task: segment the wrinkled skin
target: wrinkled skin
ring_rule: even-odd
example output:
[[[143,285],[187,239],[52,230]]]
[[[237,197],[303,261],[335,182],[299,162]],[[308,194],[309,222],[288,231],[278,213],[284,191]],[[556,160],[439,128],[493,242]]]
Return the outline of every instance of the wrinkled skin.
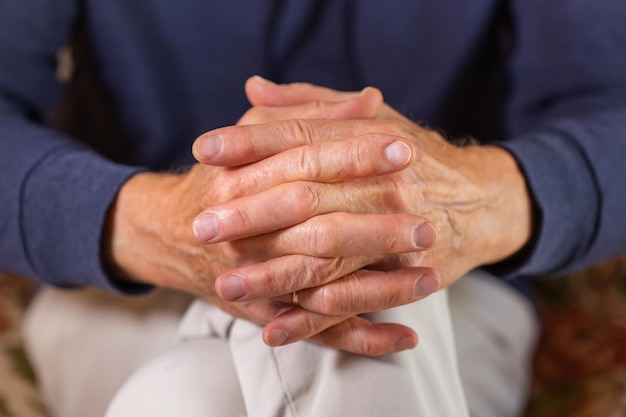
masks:
[[[415,346],[418,335],[400,324],[373,324],[358,315],[416,301],[458,278],[469,269],[506,258],[521,248],[530,234],[529,202],[523,179],[510,155],[496,147],[457,148],[448,144],[437,133],[423,129],[382,103],[382,95],[373,88],[359,94],[338,92],[302,84],[278,86],[252,78],[246,86],[253,108],[241,118],[239,126],[218,129],[201,136],[194,145],[194,155],[201,162],[184,175],[138,174],[124,186],[112,211],[110,249],[113,264],[128,278],[198,294],[231,314],[266,325],[263,336],[267,344],[278,345],[308,338],[331,347],[369,355],[380,355]],[[290,306],[291,292],[299,290],[300,307]],[[520,219],[511,228],[510,216]],[[491,172],[484,172],[488,161]]]

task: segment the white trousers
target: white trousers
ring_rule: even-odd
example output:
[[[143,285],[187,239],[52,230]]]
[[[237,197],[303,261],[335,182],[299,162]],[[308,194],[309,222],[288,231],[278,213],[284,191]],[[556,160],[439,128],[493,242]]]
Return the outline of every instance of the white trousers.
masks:
[[[229,316],[207,303],[195,300],[188,309],[187,297],[162,291],[140,298],[125,298],[93,290],[70,292],[47,289],[35,300],[27,316],[25,332],[28,349],[39,376],[43,393],[54,417],[104,416],[108,417],[231,416],[267,417],[298,416],[455,416],[516,417],[525,400],[529,359],[537,332],[536,318],[529,304],[503,284],[483,273],[473,272],[446,291],[441,291],[419,302],[372,315],[373,320],[401,322],[414,328],[421,338],[417,349],[379,358],[371,358],[335,351],[306,341],[274,349],[263,344],[258,326]]]

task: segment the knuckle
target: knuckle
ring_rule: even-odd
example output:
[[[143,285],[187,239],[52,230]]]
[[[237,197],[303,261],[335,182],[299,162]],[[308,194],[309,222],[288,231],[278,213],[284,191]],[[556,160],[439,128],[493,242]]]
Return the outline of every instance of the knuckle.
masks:
[[[234,206],[230,211],[230,218],[243,230],[249,230],[253,226],[253,222],[250,215],[246,209],[239,208]]]
[[[279,294],[283,293],[280,279],[276,279],[275,275],[271,273],[268,270],[264,269],[257,273],[255,280],[259,284],[258,286],[263,288],[263,292],[267,294],[273,294],[271,295]]]
[[[380,347],[378,342],[369,340],[363,340],[361,344],[361,353],[366,356],[370,356],[372,357],[379,356],[383,353],[381,347]]]
[[[358,178],[366,176],[371,173],[374,166],[377,153],[372,151],[371,142],[373,141],[369,140],[369,136],[364,136],[355,141],[350,142],[341,165],[336,168],[337,172],[334,174],[341,178]]]
[[[324,321],[329,319],[328,318],[322,317],[316,314],[309,313],[304,316],[304,324],[300,327],[304,336],[306,337],[310,335],[317,334],[322,328],[326,327]]]
[[[415,246],[413,237],[414,229],[410,222],[410,218],[407,220],[405,215],[394,216],[392,223],[380,234],[381,244],[380,252],[387,254],[392,254],[414,250]]]
[[[401,241],[398,237],[404,235],[403,230],[399,230],[395,228],[391,228],[390,230],[393,230],[397,233],[389,233],[382,236],[382,247],[381,249],[383,253],[390,254],[397,252],[397,247]],[[410,245],[409,248],[413,248],[413,245]]]
[[[387,296],[382,299],[382,305],[386,308],[394,307],[405,304],[406,302],[414,300],[412,289],[411,287],[407,290],[402,290],[388,294]]]
[[[315,224],[311,226],[309,236],[309,246],[314,256],[322,257],[329,256],[336,252],[336,243],[334,238],[334,234],[330,232],[327,228],[319,224]]]
[[[307,271],[309,284],[320,284],[325,282],[329,279],[332,279],[332,273],[337,270],[340,258],[329,258],[309,257],[305,257],[305,270]]]
[[[297,171],[300,172],[303,177],[311,181],[315,181],[319,179],[321,170],[319,158],[319,153],[308,147],[301,147],[297,149],[297,155],[295,159],[296,167]]]
[[[324,314],[333,315],[357,314],[366,312],[367,308],[367,304],[361,287],[361,283],[356,273],[351,273],[341,278],[341,283],[338,285],[328,285],[320,287],[320,306],[323,310]]]
[[[321,204],[321,189],[316,183],[302,181],[294,184],[296,188],[294,190],[293,201],[298,205],[298,209],[306,213],[317,213]]]
[[[288,137],[299,138],[301,142],[308,144],[313,143],[314,133],[311,124],[307,120],[299,119],[290,119],[282,122],[282,127]]]
[[[352,156],[348,162],[352,167],[355,173],[360,176],[370,173],[375,166],[377,157],[377,153],[372,151],[371,144],[375,142],[368,140],[357,142],[353,149]]]
[[[319,300],[320,309],[323,314],[330,315],[337,315],[342,314],[341,303],[340,299],[336,293],[332,288],[328,286],[324,286],[319,289]]]
[[[361,330],[360,331],[356,328],[353,328],[351,337],[352,341],[356,347],[357,353],[367,356],[373,357],[378,356],[384,353],[383,346],[383,342],[377,338],[369,337],[368,333]]]

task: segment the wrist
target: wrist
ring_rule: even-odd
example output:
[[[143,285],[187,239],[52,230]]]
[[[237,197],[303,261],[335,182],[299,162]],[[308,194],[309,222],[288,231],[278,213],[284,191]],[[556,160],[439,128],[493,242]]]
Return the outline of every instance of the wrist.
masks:
[[[478,146],[464,148],[469,174],[474,180],[481,191],[481,210],[472,223],[468,247],[477,259],[477,266],[496,263],[513,257],[522,252],[531,239],[533,231],[533,203],[525,179],[516,161],[511,154],[502,148],[490,146]]]
[[[150,251],[154,250],[154,242],[162,240],[164,231],[161,223],[164,217],[163,213],[173,212],[167,208],[172,203],[173,190],[181,180],[181,176],[173,174],[138,173],[123,184],[109,210],[103,238],[103,256],[110,273],[120,281],[145,284],[154,284],[155,272],[148,261],[151,256]]]

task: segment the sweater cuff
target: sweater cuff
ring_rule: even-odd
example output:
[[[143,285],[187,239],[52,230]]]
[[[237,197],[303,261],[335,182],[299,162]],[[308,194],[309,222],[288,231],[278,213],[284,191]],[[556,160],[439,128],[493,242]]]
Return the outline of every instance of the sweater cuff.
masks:
[[[35,166],[26,179],[21,193],[22,207],[20,220],[25,250],[35,273],[41,280],[55,286],[66,287],[94,286],[128,294],[138,294],[148,290],[150,286],[121,283],[108,274],[102,258],[102,237],[108,210],[115,198],[119,189],[127,179],[143,169],[120,165],[106,160],[89,150],[63,147],[51,152]]]
[[[593,240],[600,212],[598,190],[593,172],[585,155],[575,142],[564,132],[555,130],[525,135],[509,142],[494,144],[508,150],[517,161],[525,177],[534,205],[534,228],[532,240],[523,251],[512,259],[487,267],[491,272],[505,277],[546,275],[565,271],[569,265],[575,264],[575,260],[585,254]]]

